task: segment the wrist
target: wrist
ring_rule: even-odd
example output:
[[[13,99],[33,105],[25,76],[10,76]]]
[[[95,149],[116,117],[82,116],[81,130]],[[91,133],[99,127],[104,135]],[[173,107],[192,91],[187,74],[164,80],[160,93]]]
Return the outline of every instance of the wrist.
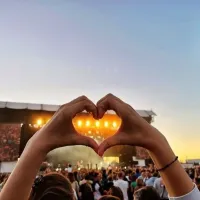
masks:
[[[29,140],[26,145],[25,150],[30,150],[41,154],[46,156],[50,150],[47,146],[43,139],[40,137],[37,136],[39,135],[35,135],[30,139]],[[38,134],[40,133],[35,133]]]
[[[149,153],[155,164],[158,170],[159,169],[164,167],[173,161],[176,157],[175,153],[173,151],[167,142],[160,142],[160,144],[156,144],[154,148],[153,149],[149,151]]]
[[[154,153],[156,153],[163,150],[164,149],[171,149],[171,148],[167,140],[163,134],[161,133],[155,128],[151,126],[150,130],[149,128],[148,131],[148,137],[149,137],[148,141],[146,145],[147,146],[146,148],[150,151]]]
[[[158,130],[153,127],[151,128],[154,128],[150,130],[150,134],[148,135],[152,136],[149,140],[147,149],[150,155],[154,161],[157,167],[157,168],[161,168],[168,164],[174,160],[176,156],[170,146],[166,138],[165,138],[163,134],[161,134]]]

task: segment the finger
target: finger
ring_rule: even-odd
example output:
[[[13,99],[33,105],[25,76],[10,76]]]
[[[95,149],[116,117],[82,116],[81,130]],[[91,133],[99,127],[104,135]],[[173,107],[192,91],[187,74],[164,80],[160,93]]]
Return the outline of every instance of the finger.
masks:
[[[85,100],[89,100],[88,99],[85,95],[81,95],[83,96],[80,96],[77,98],[68,103],[69,104],[74,104],[81,101]]]
[[[115,146],[120,144],[120,141],[118,137],[118,134],[116,134],[112,136],[103,141],[100,145],[98,151],[99,156],[103,156],[104,152],[111,147]]]
[[[72,113],[72,118],[76,116],[75,115],[85,110],[88,112],[92,113],[94,118],[97,119],[97,108],[95,104],[91,101],[88,99],[84,100],[83,100],[76,103],[72,105],[71,109],[72,109],[71,115]]]
[[[101,118],[102,118],[106,111],[109,110],[113,110],[118,114],[116,115],[121,116],[120,109],[122,105],[123,105],[121,101],[120,101],[112,95],[106,95],[108,96],[104,98],[97,103],[98,117]]]
[[[83,95],[84,96],[77,97],[79,98],[74,99],[71,101],[60,106],[58,111],[62,109],[68,105],[68,106],[71,105],[75,104],[76,103],[87,99],[87,97]]]
[[[83,95],[84,96],[79,96],[78,98],[74,99],[71,101],[67,103],[62,105],[61,107],[63,107],[67,105],[71,105],[77,103],[81,101],[89,99],[87,97]]]
[[[97,103],[98,105],[100,103],[106,99],[111,97],[119,101],[123,102],[121,99],[110,93],[108,94],[99,100]]]
[[[76,141],[76,145],[82,145],[92,148],[98,155],[98,151],[99,147],[97,143],[91,138],[86,136],[80,135]]]

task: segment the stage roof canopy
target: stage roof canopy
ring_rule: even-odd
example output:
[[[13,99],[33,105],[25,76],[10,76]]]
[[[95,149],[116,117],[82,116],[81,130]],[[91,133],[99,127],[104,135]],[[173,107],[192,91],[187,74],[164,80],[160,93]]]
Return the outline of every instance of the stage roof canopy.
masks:
[[[0,109],[4,108],[13,109],[23,109],[34,110],[38,110],[54,112],[58,110],[60,106],[61,105],[57,105],[41,104],[24,103],[8,102],[6,102],[0,101]],[[156,114],[151,110],[136,110],[138,114],[142,117],[147,117],[156,116]],[[106,113],[111,114],[115,114],[115,112],[113,111],[109,111]]]

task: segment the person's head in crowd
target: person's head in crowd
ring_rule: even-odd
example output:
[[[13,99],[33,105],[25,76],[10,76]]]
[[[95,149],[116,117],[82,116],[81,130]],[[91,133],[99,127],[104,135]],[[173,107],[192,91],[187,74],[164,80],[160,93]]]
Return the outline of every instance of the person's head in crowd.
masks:
[[[136,170],[136,174],[140,174],[140,171],[138,167]]]
[[[136,180],[137,186],[144,186],[145,185],[143,179],[138,179]]]
[[[68,174],[68,178],[71,183],[73,183],[75,180],[74,174],[71,172],[69,173]]]
[[[106,175],[106,169],[103,168],[102,170],[102,174],[103,176]]]
[[[150,178],[152,175],[150,170],[146,170],[146,177]]]
[[[76,181],[79,182],[78,172],[76,171],[74,171],[74,176]]]
[[[7,174],[6,173],[2,173],[0,179],[0,183],[2,183],[6,178]]]
[[[200,184],[197,185],[199,192],[200,190]]]
[[[125,172],[125,176],[128,176],[129,174],[129,170],[126,170]]]
[[[137,191],[139,189],[143,188],[145,185],[144,181],[142,180],[144,179],[137,179],[136,182],[136,186],[135,191]]]
[[[189,173],[189,177],[193,180],[195,177],[195,170],[194,169],[190,169],[188,175]]]
[[[134,200],[161,200],[159,195],[153,187],[146,187],[148,186],[144,187],[138,190],[134,193]]]
[[[152,174],[155,173],[156,170],[155,169],[151,169],[151,172]]]
[[[132,174],[133,172],[133,170],[131,169],[129,169],[129,174]]]
[[[114,186],[114,183],[112,181],[108,181],[106,185],[106,188],[104,185],[104,189],[106,192],[107,190],[109,194],[110,191],[110,188]]]
[[[96,172],[94,174],[94,180],[95,182],[99,182],[101,178],[100,173]]]
[[[94,197],[91,185],[87,183],[86,183],[84,185],[83,183],[80,187],[81,197],[82,200],[94,200]]]
[[[195,182],[198,186],[200,183],[200,178],[198,177],[195,178]]]
[[[68,176],[68,172],[66,170],[62,169],[59,173],[60,173],[64,176],[67,177]]]
[[[199,175],[200,177],[200,167],[198,165],[195,170],[198,177]]]
[[[131,180],[133,181],[131,182],[136,182],[137,178],[138,177],[134,174],[133,173]]]
[[[80,184],[89,183],[87,184],[92,184],[93,182],[93,178],[88,174],[90,173],[87,173],[84,175],[85,177],[84,176],[82,181],[80,181]]]
[[[108,177],[108,181],[111,182],[113,181],[113,179],[112,175],[109,175]]]
[[[113,186],[112,186],[109,191],[109,194],[113,196],[117,197],[121,200],[124,200],[123,194],[121,189],[119,187]]]
[[[84,179],[88,181],[91,180],[90,177],[90,175],[89,174],[85,174],[85,175]]]
[[[36,179],[33,186],[30,196],[29,200],[70,200],[74,200],[74,192],[72,188],[71,184],[68,179],[66,179],[63,175],[56,173],[52,173],[45,176],[41,176]]]
[[[108,174],[108,175],[112,174],[112,169],[109,169]]]
[[[118,175],[118,179],[123,179],[124,177],[124,173],[123,172],[119,172]]]
[[[146,177],[146,170],[142,170],[141,172],[141,176],[144,177]]]
[[[113,181],[116,181],[117,179],[117,174],[115,173],[113,173]]]
[[[2,187],[5,185],[10,175],[11,174],[4,174],[2,178],[1,185],[2,183]]]
[[[155,171],[152,176],[155,177],[159,177],[159,173]]]
[[[51,173],[52,170],[51,169],[48,163],[47,162],[43,162],[40,168],[39,173],[43,175],[45,175],[49,173]]]
[[[102,197],[98,200],[121,200],[118,198],[113,196],[107,195],[106,195]]]

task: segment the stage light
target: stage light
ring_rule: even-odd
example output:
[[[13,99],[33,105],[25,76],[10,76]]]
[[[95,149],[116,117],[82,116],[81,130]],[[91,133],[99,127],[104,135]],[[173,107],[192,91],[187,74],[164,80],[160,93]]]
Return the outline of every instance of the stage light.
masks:
[[[113,122],[113,127],[116,128],[117,127],[117,123],[115,122]]]
[[[90,126],[90,121],[86,121],[86,125],[87,127]]]
[[[40,126],[42,125],[42,120],[40,119],[37,120],[37,125]]]
[[[82,121],[80,120],[79,119],[78,124],[79,127],[82,126]]]
[[[38,124],[34,124],[33,126],[34,128],[38,128],[40,126]]]
[[[100,122],[98,121],[96,121],[96,126],[99,127],[100,126]]]
[[[105,128],[106,127],[108,127],[108,122],[106,120],[104,123]]]

